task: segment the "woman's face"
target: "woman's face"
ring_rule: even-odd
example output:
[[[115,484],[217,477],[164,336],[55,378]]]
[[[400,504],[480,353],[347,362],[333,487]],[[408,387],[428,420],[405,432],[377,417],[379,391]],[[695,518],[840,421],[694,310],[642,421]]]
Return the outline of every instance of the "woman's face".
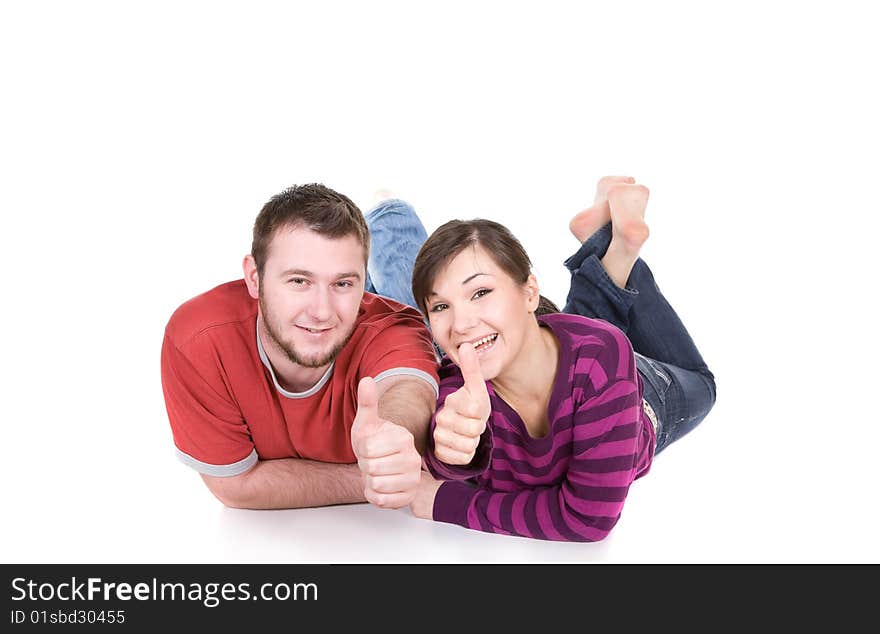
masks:
[[[539,294],[534,276],[530,276],[526,284],[520,284],[496,264],[482,247],[476,246],[465,249],[459,254],[437,275],[426,301],[426,308],[433,335],[438,345],[458,364],[458,348],[464,342],[475,344],[484,380],[490,380],[504,374],[523,349],[529,329],[535,325],[533,313],[538,304]]]

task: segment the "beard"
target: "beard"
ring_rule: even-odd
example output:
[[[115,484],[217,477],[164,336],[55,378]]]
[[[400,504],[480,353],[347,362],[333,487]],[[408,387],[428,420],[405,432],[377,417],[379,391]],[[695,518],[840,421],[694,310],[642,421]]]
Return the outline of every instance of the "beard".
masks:
[[[333,361],[347,344],[351,338],[355,328],[354,324],[341,340],[333,345],[332,349],[326,353],[307,357],[298,352],[291,342],[285,342],[280,335],[280,329],[276,327],[276,323],[273,315],[267,308],[262,293],[260,293],[259,302],[262,314],[262,319],[266,334],[277,349],[285,354],[292,363],[308,368],[319,368],[327,365]]]

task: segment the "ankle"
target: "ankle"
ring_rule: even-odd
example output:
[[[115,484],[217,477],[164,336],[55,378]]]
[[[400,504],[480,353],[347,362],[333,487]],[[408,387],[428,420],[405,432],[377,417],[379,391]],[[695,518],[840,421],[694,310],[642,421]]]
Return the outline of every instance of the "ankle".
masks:
[[[632,269],[638,257],[638,252],[633,252],[627,248],[622,248],[618,240],[612,240],[605,254],[600,261],[603,267],[611,280],[620,288],[625,289]]]

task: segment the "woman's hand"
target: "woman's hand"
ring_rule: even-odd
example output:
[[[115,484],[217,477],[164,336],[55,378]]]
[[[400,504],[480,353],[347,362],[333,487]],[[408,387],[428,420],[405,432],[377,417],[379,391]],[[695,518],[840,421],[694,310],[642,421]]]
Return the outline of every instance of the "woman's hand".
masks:
[[[427,471],[421,471],[421,479],[417,489],[415,497],[410,505],[411,512],[415,516],[424,519],[433,520],[433,507],[437,491],[443,483],[443,481],[435,480]]]
[[[464,381],[463,386],[446,397],[443,407],[436,413],[433,437],[435,446],[434,454],[438,460],[450,465],[467,465],[472,461],[491,412],[490,398],[481,370],[476,351],[471,343],[463,343],[458,350],[458,362]]]

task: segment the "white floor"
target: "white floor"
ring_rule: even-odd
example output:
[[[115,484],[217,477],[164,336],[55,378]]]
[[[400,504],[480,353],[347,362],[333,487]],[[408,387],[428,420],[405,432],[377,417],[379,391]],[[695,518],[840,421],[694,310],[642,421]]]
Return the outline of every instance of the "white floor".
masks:
[[[820,443],[788,441],[782,431],[768,433],[764,450],[742,437],[759,425],[745,429],[735,408],[720,404],[702,428],[659,457],[651,473],[633,486],[620,522],[608,539],[598,544],[557,543],[492,535],[413,518],[407,510],[387,511],[364,505],[264,512],[225,509],[207,492],[197,475],[175,462],[158,438],[163,434],[147,430],[148,417],[140,415],[128,422],[146,428],[125,441],[122,434],[89,448],[81,441],[32,455],[30,468],[19,458],[17,476],[7,489],[7,508],[11,510],[4,527],[3,562],[251,562],[328,563],[353,562],[611,562],[878,562],[877,513],[863,480],[848,490],[837,490],[839,481],[807,453]],[[866,478],[865,469],[855,468],[852,478]]]
[[[4,261],[3,444],[0,562],[880,562],[877,458],[880,434],[877,405],[876,254],[878,223],[878,99],[873,89],[878,43],[858,3],[841,3],[833,13],[792,3],[741,3],[727,15],[696,2],[592,9],[544,4],[539,14],[502,4],[456,5],[429,20],[391,2],[297,10],[297,16],[186,4],[186,8],[159,5],[143,16],[113,3],[0,8],[0,54],[18,62],[3,70],[5,99],[0,103],[2,246]],[[182,300],[238,275],[254,217],[265,199],[293,182],[321,181],[367,204],[374,188],[389,187],[418,206],[430,231],[448,218],[483,215],[508,224],[526,245],[548,297],[563,302],[567,282],[561,262],[576,245],[565,229],[569,216],[590,203],[595,180],[605,173],[632,174],[651,188],[648,218],[652,233],[643,253],[718,378],[718,403],[702,426],[658,458],[650,474],[634,484],[618,527],[600,544],[561,544],[482,534],[364,505],[270,512],[228,511],[212,498],[196,474],[175,460],[159,380],[159,352],[165,320]],[[319,24],[344,14],[331,39],[319,26],[294,33],[285,25]]]

